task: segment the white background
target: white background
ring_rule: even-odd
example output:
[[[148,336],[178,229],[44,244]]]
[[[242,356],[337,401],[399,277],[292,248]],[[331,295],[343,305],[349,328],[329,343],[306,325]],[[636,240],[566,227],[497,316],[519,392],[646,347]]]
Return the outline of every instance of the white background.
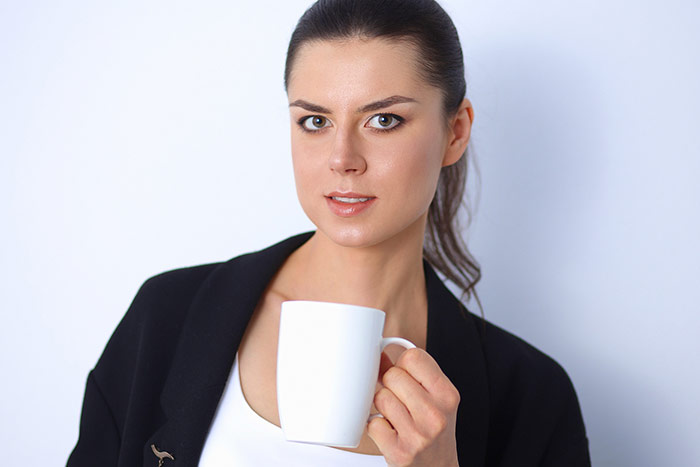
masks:
[[[288,37],[308,2],[150,1],[0,1],[0,365],[0,442],[4,465],[63,465],[76,440],[85,379],[141,283],[151,275],[171,268],[227,259],[313,227],[298,207],[291,170],[287,103],[281,80]],[[577,389],[589,435],[594,466],[688,466],[700,463],[699,332],[700,259],[698,107],[700,6],[694,1],[647,1],[443,1],[461,33],[467,69],[468,95],[475,107],[473,142],[482,176],[481,200],[468,239],[485,275],[478,288],[488,318],[550,354],[566,368]]]

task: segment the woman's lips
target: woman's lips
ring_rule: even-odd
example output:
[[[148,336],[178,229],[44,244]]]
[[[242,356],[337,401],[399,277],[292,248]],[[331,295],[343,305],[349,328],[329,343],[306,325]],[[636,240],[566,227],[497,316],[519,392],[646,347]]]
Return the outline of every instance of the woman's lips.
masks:
[[[376,198],[371,196],[352,193],[347,193],[343,194],[337,193],[330,193],[326,198],[328,206],[333,213],[341,217],[351,217],[360,213],[370,207],[375,202]]]

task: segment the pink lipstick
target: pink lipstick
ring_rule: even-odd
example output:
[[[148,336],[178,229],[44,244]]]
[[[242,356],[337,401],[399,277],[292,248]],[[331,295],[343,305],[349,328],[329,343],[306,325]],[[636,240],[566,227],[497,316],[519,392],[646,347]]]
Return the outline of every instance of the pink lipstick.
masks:
[[[375,201],[377,197],[351,192],[342,193],[338,192],[333,192],[326,195],[327,204],[333,213],[341,217],[352,217],[362,212],[370,207]]]

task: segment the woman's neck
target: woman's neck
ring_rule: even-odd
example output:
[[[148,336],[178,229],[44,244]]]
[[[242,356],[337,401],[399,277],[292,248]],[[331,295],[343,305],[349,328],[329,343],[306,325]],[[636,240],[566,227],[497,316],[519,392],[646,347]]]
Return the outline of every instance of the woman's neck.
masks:
[[[377,308],[386,312],[385,335],[399,335],[421,341],[425,340],[425,322],[427,318],[427,299],[422,255],[423,237],[408,232],[404,235],[370,247],[345,247],[334,242],[318,230],[310,239],[290,256],[284,268],[288,273],[281,279],[287,296],[291,299],[302,299],[353,304]]]

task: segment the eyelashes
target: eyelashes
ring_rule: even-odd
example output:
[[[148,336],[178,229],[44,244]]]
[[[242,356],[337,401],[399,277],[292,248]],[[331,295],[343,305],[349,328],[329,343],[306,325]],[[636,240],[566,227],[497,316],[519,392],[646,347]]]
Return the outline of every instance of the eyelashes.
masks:
[[[318,115],[313,115],[304,117],[298,121],[299,124],[304,131],[311,132],[315,132],[320,130],[325,127],[330,126],[330,121],[325,117]]]
[[[403,119],[397,115],[388,113],[389,114],[378,114],[370,118],[368,124],[375,121],[378,126],[370,126],[371,128],[375,128],[384,131],[388,131],[395,128],[400,125],[403,121]]]
[[[382,113],[374,115],[363,125],[379,133],[385,133],[399,128],[405,121],[404,117],[391,113]],[[302,131],[309,133],[315,133],[331,126],[330,119],[321,115],[308,115],[297,120],[297,124]]]

